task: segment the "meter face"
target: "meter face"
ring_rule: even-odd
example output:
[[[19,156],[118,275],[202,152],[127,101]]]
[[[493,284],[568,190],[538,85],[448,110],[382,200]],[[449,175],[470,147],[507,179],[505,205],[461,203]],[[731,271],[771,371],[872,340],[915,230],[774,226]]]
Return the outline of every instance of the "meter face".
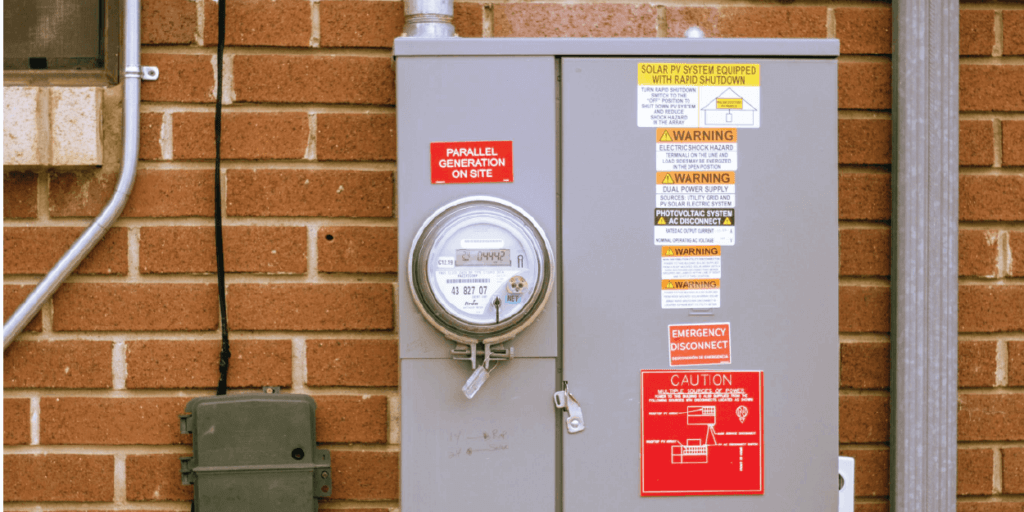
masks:
[[[475,341],[498,335],[532,319],[546,300],[552,278],[550,268],[551,255],[547,240],[532,218],[510,203],[491,198],[476,197],[458,201],[441,209],[424,224],[415,242],[410,261],[410,275],[412,287],[422,311],[436,322],[435,326],[449,334],[471,338]]]

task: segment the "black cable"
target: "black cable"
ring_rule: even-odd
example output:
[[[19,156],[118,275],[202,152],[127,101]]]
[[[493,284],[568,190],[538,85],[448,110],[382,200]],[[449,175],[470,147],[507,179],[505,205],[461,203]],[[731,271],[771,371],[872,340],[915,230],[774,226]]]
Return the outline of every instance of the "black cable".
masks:
[[[222,338],[222,344],[219,365],[220,374],[217,391],[217,395],[226,395],[228,369],[230,357],[230,349],[227,318],[226,299],[221,201],[221,143],[222,121],[223,81],[223,57],[225,41],[226,0],[218,0],[218,7],[217,81],[215,116],[215,175],[214,186],[215,204],[215,231],[218,289]]]

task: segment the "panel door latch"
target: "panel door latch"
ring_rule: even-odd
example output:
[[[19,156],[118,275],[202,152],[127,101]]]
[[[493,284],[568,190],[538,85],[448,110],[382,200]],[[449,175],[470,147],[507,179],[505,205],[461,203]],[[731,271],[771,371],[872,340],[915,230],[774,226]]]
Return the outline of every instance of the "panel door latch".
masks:
[[[556,408],[562,409],[566,409],[569,415],[566,421],[567,430],[569,434],[575,434],[583,431],[585,427],[582,413],[582,409],[579,403],[569,391],[567,383],[563,382],[563,390],[555,393],[553,397]]]

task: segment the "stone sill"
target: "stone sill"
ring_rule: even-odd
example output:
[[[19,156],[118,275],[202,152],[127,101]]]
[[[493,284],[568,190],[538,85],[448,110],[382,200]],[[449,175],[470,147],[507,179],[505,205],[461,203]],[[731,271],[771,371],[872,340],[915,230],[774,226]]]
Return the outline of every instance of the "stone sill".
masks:
[[[104,87],[4,87],[4,132],[3,165],[8,166],[36,166],[59,167],[101,166],[103,162],[102,132]]]

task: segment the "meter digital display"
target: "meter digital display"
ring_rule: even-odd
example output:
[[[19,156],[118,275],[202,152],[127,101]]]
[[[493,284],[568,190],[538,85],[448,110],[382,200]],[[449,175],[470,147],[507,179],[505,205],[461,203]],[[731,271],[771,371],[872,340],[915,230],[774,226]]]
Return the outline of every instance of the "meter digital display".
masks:
[[[509,340],[533,321],[543,308],[553,287],[552,252],[543,230],[525,211],[506,201],[492,197],[474,196],[456,201],[442,207],[426,220],[414,239],[409,261],[409,278],[414,300],[424,317],[448,338],[461,343],[489,345]]]

